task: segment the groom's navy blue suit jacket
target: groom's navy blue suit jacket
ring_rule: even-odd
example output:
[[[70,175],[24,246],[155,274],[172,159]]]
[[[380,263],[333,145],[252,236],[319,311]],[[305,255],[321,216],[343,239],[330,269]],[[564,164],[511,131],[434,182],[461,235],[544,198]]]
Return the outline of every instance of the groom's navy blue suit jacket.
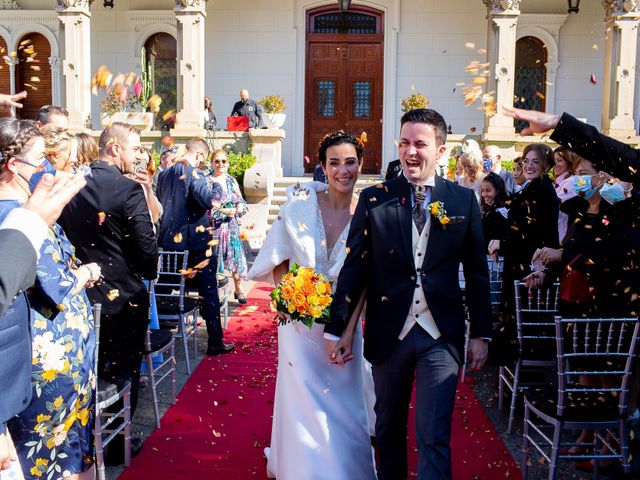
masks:
[[[462,293],[458,281],[459,264],[463,264],[466,283],[465,295],[471,324],[471,337],[491,337],[489,281],[481,217],[477,200],[473,191],[436,176],[430,202],[442,201],[448,217],[456,217],[455,221],[443,228],[436,217],[432,217],[426,254],[421,266],[416,268],[412,246],[412,212],[411,189],[406,177],[402,175],[389,181],[366,189],[361,193],[351,225],[347,242],[348,254],[338,279],[337,288],[331,308],[331,323],[325,326],[325,332],[340,336],[366,287],[366,302],[364,355],[373,364],[380,363],[388,357],[399,342],[398,337],[405,322],[414,296],[418,275],[422,277],[422,285],[429,308],[441,334],[455,358],[460,362],[462,358],[465,330],[465,318]]]

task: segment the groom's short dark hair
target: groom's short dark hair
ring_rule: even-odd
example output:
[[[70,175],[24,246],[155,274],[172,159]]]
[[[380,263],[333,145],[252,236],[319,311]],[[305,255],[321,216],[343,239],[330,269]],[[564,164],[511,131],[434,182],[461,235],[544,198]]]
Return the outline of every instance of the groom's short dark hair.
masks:
[[[406,112],[401,118],[401,129],[404,124],[409,122],[418,123],[424,123],[430,125],[434,128],[437,146],[443,145],[446,141],[447,133],[447,126],[445,121],[441,114],[434,110],[430,109],[416,109]]]

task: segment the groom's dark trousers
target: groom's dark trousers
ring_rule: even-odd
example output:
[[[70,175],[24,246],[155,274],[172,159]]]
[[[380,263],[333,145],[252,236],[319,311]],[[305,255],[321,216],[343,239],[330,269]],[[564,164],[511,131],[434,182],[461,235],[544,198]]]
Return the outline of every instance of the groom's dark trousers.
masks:
[[[415,257],[412,239],[413,223],[411,213],[412,199],[411,186],[402,175],[379,186],[370,187],[362,192],[351,225],[347,242],[348,254],[339,276],[331,312],[331,323],[325,326],[325,333],[340,335],[366,287],[366,301],[364,355],[372,363],[376,395],[376,436],[379,458],[379,480],[405,480],[408,474],[406,437],[409,405],[414,379],[416,384],[416,429],[419,453],[419,480],[451,479],[450,433],[458,371],[464,349],[465,317],[463,300],[458,281],[459,264],[463,265],[466,284],[465,296],[471,327],[471,338],[489,338],[491,334],[489,284],[481,218],[476,197],[472,191],[436,176],[431,192],[431,202],[441,201],[451,222],[445,227],[433,216],[430,221],[428,242],[424,255]],[[436,340],[417,322],[401,340],[400,335],[407,320],[417,288],[422,288],[430,312],[440,334]]]

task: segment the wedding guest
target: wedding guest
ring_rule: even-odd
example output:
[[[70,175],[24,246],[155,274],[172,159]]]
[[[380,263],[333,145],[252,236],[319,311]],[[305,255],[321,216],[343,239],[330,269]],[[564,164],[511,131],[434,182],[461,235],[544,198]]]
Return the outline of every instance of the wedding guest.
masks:
[[[199,164],[205,161],[210,152],[208,144],[202,138],[193,138],[187,142],[185,152],[175,164],[160,174],[157,187],[157,194],[164,210],[158,237],[160,247],[169,250],[189,250],[189,267],[205,263],[193,280],[202,299],[201,312],[206,324],[208,334],[207,355],[212,356],[229,353],[234,349],[234,343],[224,343],[223,333],[220,318],[220,303],[217,285],[217,257],[211,254],[210,247],[213,240],[210,230],[209,212],[215,202],[219,202],[223,193],[221,187],[217,184],[210,186],[206,178],[198,168]]]
[[[11,118],[15,117],[14,108],[23,108],[21,101],[28,96],[26,91],[22,91],[13,95],[4,94],[0,94],[0,119]]]
[[[145,147],[141,147],[140,154],[134,167],[136,173],[127,175],[142,186],[145,197],[153,225],[157,224],[163,213],[163,208],[154,191],[152,182],[156,172],[154,161],[150,150]]]
[[[68,130],[69,114],[65,107],[53,105],[45,105],[39,109],[36,118],[36,125],[38,129],[48,124],[52,124],[61,129]]]
[[[213,174],[208,177],[210,184],[215,183],[221,187],[223,194],[211,210],[212,225],[218,238],[218,273],[223,274],[225,270],[231,272],[235,288],[235,297],[241,305],[247,302],[242,286],[242,280],[247,280],[247,263],[241,236],[240,226],[238,220],[248,211],[237,181],[228,172],[229,165],[225,150],[219,149],[214,151],[212,160]]]
[[[465,350],[465,331],[469,331],[467,352],[471,369],[481,368],[486,360],[488,340],[491,336],[489,279],[479,206],[472,191],[449,182],[434,173],[438,162],[446,150],[447,125],[440,113],[429,109],[415,109],[404,114],[401,121],[398,151],[405,175],[361,191],[349,231],[346,259],[338,277],[329,323],[324,328],[328,361],[341,364],[342,348],[330,335],[341,335],[352,317],[363,293],[366,299],[365,356],[372,364],[376,398],[376,441],[379,460],[379,479],[408,479],[407,454],[407,423],[414,381],[418,399],[415,410],[419,478],[452,479],[450,433],[460,364]],[[466,292],[464,301],[457,281],[461,263],[465,274]],[[465,319],[470,322],[470,330],[466,330]]]
[[[376,476],[370,441],[370,429],[365,401],[365,375],[363,370],[361,308],[363,303],[355,300],[359,307],[351,319],[339,344],[353,360],[340,369],[329,364],[324,350],[323,324],[314,323],[311,329],[290,320],[282,313],[278,330],[278,365],[271,442],[265,453],[267,460],[267,477],[280,480],[321,479],[345,479],[374,480]],[[271,228],[249,274],[250,279],[278,283],[294,263],[311,267],[335,283],[347,254],[346,241],[356,201],[353,192],[362,164],[363,146],[354,135],[343,131],[336,131],[324,137],[319,146],[319,159],[328,178],[328,184],[316,182],[288,187],[287,202],[281,207],[279,216]],[[305,229],[298,227],[303,222]]]
[[[22,207],[11,210],[0,224],[0,264],[13,266],[0,270],[0,356],[3,360],[0,364],[0,391],[4,392],[0,399],[0,471],[15,467],[18,457],[5,425],[6,421],[14,417],[28,405],[31,399],[31,345],[29,325],[30,321],[25,291],[34,284],[36,269],[36,262],[42,245],[48,234],[47,226],[55,223],[64,206],[86,183],[82,176],[59,176],[55,178],[50,174],[45,174],[37,185],[33,193]],[[10,307],[24,315],[14,315],[12,319],[4,315]]]
[[[8,421],[8,427],[24,472],[28,478],[45,477],[87,479],[93,478],[93,419],[95,379],[93,375],[93,362],[95,346],[91,308],[84,289],[100,278],[100,268],[96,263],[80,264],[74,256],[74,250],[61,227],[53,223],[40,249],[35,286],[28,292],[30,312],[20,308],[9,309],[0,323],[16,323],[12,318],[30,316],[30,327],[32,342],[31,380],[32,388],[31,400],[22,412]],[[2,158],[0,165],[0,222],[28,199],[42,176],[56,171],[45,157],[45,144],[42,134],[32,121],[13,120],[0,123],[0,151]],[[36,444],[41,445],[37,450],[31,447]]]
[[[513,159],[513,172],[515,184],[514,194],[520,192],[526,186],[527,180],[524,174],[524,171],[522,165],[522,157],[520,156]]]
[[[52,122],[45,125],[40,129],[43,135],[45,143],[45,154],[56,170],[71,172],[76,165],[76,158],[72,154],[73,141],[74,135],[70,134],[68,130],[56,126]]]
[[[399,159],[396,159],[388,163],[387,169],[385,175],[385,181],[388,181],[400,175],[402,171],[401,163]]]
[[[511,195],[515,192],[516,183],[515,182],[514,175],[503,168],[501,164],[502,156],[502,150],[496,145],[487,145],[483,150],[483,159],[489,163],[489,172],[493,172],[500,176],[504,183],[507,197]]]
[[[508,226],[507,221],[508,211],[503,204],[507,198],[503,180],[498,174],[491,172],[482,180],[481,187],[481,200],[480,204],[482,216],[485,247],[487,249],[491,239],[495,239],[502,240],[506,234]]]
[[[249,128],[259,128],[263,126],[262,117],[262,112],[260,107],[255,100],[251,99],[247,89],[242,89],[240,92],[240,100],[234,104],[231,114],[231,116],[247,116],[249,119]]]
[[[203,118],[204,116],[203,124],[204,128],[208,130],[215,130],[217,126],[217,120],[213,111],[213,106],[212,101],[210,97],[206,96],[204,99],[204,109]]]
[[[515,109],[502,108],[505,114],[515,119],[528,122],[529,126],[522,130],[522,135],[530,135],[534,133],[543,133],[553,129],[550,139],[562,145],[566,146],[579,155],[593,162],[596,168],[602,170],[623,181],[632,182],[637,190],[640,186],[640,153],[629,145],[602,134],[594,127],[582,122],[565,112],[561,115],[521,109]]]
[[[558,222],[559,202],[552,183],[547,174],[553,163],[553,151],[545,144],[528,144],[522,154],[522,166],[527,184],[520,193],[511,197],[506,203],[508,210],[508,230],[503,239],[491,239],[488,249],[490,255],[499,254],[504,257],[502,304],[503,320],[510,322],[514,317],[515,312],[513,284],[514,280],[520,280],[530,273],[531,260],[536,249],[546,247],[557,248],[559,244],[558,235]]]
[[[77,165],[89,165],[98,159],[99,154],[98,149],[98,145],[92,136],[84,132],[78,132],[75,136],[77,143]]]
[[[141,150],[139,131],[129,124],[115,122],[103,130],[99,140],[99,159],[91,165],[91,175],[87,177],[87,186],[66,207],[61,217],[61,222],[77,250],[77,257],[85,262],[97,262],[103,268],[103,279],[88,292],[91,302],[103,304],[100,337],[99,376],[121,388],[127,383],[131,382],[131,416],[135,413],[138,397],[140,368],[145,336],[149,321],[149,297],[143,279],[151,280],[157,277],[158,247],[143,188],[138,182],[124,176],[135,173],[134,167]],[[124,462],[122,436],[118,437],[107,446],[105,463],[118,464]],[[142,447],[142,438],[135,435],[132,439],[132,454],[137,454]],[[116,411],[122,408],[122,403],[118,402],[108,410]]]
[[[575,191],[573,187],[573,181],[574,165],[579,162],[580,157],[565,147],[559,146],[554,151],[553,184],[561,204],[567,200],[575,196]],[[568,220],[568,215],[561,209],[558,222],[559,241],[563,240],[567,230]]]
[[[319,162],[314,169],[313,178],[313,180],[319,182],[323,183],[327,183],[327,179],[321,164]]]
[[[160,156],[160,162],[154,175],[153,174],[152,185],[154,193],[156,192],[158,179],[161,173],[169,168],[174,164],[178,154],[178,146],[172,146],[170,147],[164,146],[161,151]]]
[[[639,285],[632,280],[638,274],[638,253],[634,251],[632,237],[638,234],[637,218],[640,204],[631,196],[631,184],[619,181],[604,173],[596,170],[593,163],[576,155],[573,170],[575,169],[574,183],[577,195],[562,204],[561,209],[569,214],[569,226],[561,250],[546,248],[536,251],[532,262],[540,261],[548,267],[548,272],[541,271],[530,274],[524,281],[530,286],[537,287],[560,278],[561,290],[569,293],[559,300],[559,315],[568,318],[625,318],[637,316],[639,309]],[[580,384],[607,388],[620,381],[604,375],[600,377],[580,377]],[[577,289],[564,285],[569,271],[571,276],[578,275],[584,280]],[[582,360],[576,367],[581,369],[602,370],[597,360],[586,362]],[[593,442],[593,430],[584,429],[575,443]],[[574,445],[562,453],[572,455],[586,454],[589,449]],[[635,412],[637,400],[637,387],[632,389],[628,414]],[[576,465],[579,470],[592,471],[594,466],[588,459]],[[602,460],[600,466],[602,473],[612,467],[613,461]],[[630,380],[637,386],[637,377]]]
[[[461,154],[460,159],[459,158],[460,165],[464,173],[464,176],[460,177],[458,183],[460,185],[472,189],[478,201],[480,201],[480,190],[481,188],[483,168],[481,154],[479,150],[471,150]]]

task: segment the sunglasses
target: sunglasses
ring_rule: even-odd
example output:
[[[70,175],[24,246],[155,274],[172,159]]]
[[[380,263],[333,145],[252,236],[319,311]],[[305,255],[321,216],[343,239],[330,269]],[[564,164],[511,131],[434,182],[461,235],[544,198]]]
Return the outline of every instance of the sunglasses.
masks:
[[[227,159],[217,160],[219,159],[212,161],[217,165],[223,165],[227,164]]]

